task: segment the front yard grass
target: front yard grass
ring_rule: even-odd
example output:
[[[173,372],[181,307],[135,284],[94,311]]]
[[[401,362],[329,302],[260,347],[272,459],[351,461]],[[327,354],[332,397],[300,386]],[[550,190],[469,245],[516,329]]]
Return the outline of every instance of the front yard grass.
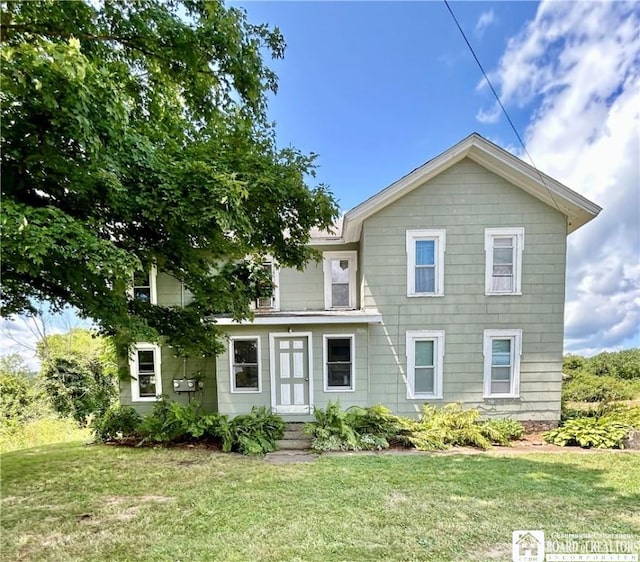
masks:
[[[307,464],[272,465],[259,458],[248,458],[195,449],[138,449],[74,443],[48,446],[9,453],[2,456],[2,560],[100,561],[336,561],[399,560],[466,561],[511,560],[511,536],[514,529],[541,529],[548,533],[618,533],[640,535],[640,455],[631,453],[598,452],[504,456],[494,452],[477,455],[374,455],[328,456]]]

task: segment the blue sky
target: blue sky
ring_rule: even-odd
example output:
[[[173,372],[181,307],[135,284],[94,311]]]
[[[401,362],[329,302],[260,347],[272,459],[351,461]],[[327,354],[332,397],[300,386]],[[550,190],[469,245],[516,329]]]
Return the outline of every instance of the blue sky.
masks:
[[[597,219],[569,237],[565,350],[589,355],[608,349],[640,346],[640,36],[640,3],[614,2],[451,2],[451,6],[538,167],[605,208]],[[344,212],[475,131],[522,157],[522,148],[492,95],[443,2],[233,2],[246,9],[250,21],[278,26],[288,42],[284,60],[270,64],[279,76],[279,91],[270,102],[270,116],[277,124],[278,142],[319,154],[316,181],[330,185]]]
[[[451,2],[451,6],[489,75],[538,168],[605,208],[599,217],[569,237],[564,350],[589,355],[605,350],[640,346],[640,3],[580,1],[574,2]],[[344,212],[475,131],[521,156],[521,146],[506,120],[497,110],[494,99],[443,2],[238,2],[229,5],[245,7],[250,21],[280,27],[288,46],[283,60],[269,64],[279,76],[279,93],[271,98],[269,115],[277,124],[278,143],[319,154],[316,182],[330,185]],[[23,351],[15,341],[34,341],[33,326],[5,322],[0,337],[0,352]],[[65,330],[77,322],[67,314],[64,320],[50,320],[50,332]]]
[[[486,136],[502,138],[515,144],[517,140],[504,120],[494,124],[481,124],[474,118],[481,105],[491,106],[493,98],[489,91],[475,91],[481,74],[443,2],[241,2],[253,23],[268,22],[281,28],[287,43],[286,58],[271,65],[279,77],[279,93],[271,98],[270,117],[276,121],[279,142],[318,153],[318,180],[329,184],[339,198],[343,210],[347,210],[434,155],[446,149],[475,130]],[[505,47],[506,39],[535,13],[535,3],[504,3],[464,2],[451,5],[482,61],[495,62]],[[522,130],[528,117],[526,112],[515,109],[512,117]],[[475,27],[483,14],[494,14],[487,26],[481,29]]]

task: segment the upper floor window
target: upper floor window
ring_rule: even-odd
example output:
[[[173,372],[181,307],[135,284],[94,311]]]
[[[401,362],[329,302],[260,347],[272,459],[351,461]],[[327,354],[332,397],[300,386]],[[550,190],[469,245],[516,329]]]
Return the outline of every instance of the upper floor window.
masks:
[[[407,269],[407,296],[411,297],[418,296],[444,296],[444,257],[446,242],[446,231],[442,229],[429,229],[427,230],[407,230],[406,235]]]
[[[151,304],[157,304],[157,293],[156,284],[157,270],[155,265],[153,265],[148,272],[144,271],[140,271],[134,272],[133,277],[132,286],[130,290],[130,295],[135,299],[150,303]]]
[[[352,309],[356,308],[356,282],[357,260],[357,252],[353,251],[343,251],[341,252],[325,252],[323,255],[324,280],[325,294],[325,309]]]
[[[436,331],[406,331],[407,374],[408,388],[407,399],[422,399],[427,398],[442,399],[444,348],[444,331],[438,330]]]
[[[484,398],[519,397],[520,361],[522,350],[522,329],[497,329],[495,330],[484,330]]]
[[[271,277],[273,286],[271,295],[269,296],[257,298],[255,302],[255,310],[279,310],[279,270],[274,262],[270,261],[262,263],[262,267],[269,272]]]
[[[490,295],[521,294],[522,260],[522,255],[524,247],[524,227],[515,227],[513,228],[485,228],[485,249],[486,257],[485,294]]]
[[[348,334],[346,335],[324,335],[324,362],[325,384],[325,391],[354,391],[354,334]]]
[[[231,392],[261,392],[260,363],[260,338],[257,336],[248,336],[246,337],[231,338],[229,349],[230,356],[231,388]]]
[[[132,402],[154,401],[162,394],[161,379],[161,358],[159,345],[146,343],[136,343],[134,347],[133,353],[130,357],[131,391]]]

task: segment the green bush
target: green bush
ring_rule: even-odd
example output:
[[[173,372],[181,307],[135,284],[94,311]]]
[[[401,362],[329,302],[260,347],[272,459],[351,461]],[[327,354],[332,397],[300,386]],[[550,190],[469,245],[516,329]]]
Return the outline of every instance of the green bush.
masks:
[[[112,406],[101,416],[96,417],[93,422],[92,428],[97,439],[104,441],[108,441],[116,439],[126,439],[138,436],[139,429],[142,422],[142,417],[136,410],[128,406]]]
[[[138,438],[141,444],[150,443],[168,444],[188,442],[213,441],[221,443],[224,453],[233,450],[246,454],[262,454],[275,450],[275,442],[283,437],[284,421],[263,407],[254,407],[250,414],[238,416],[230,421],[227,416],[214,413],[204,414],[200,412],[200,405],[196,400],[185,405],[162,398],[155,403],[152,411],[143,418],[131,407],[112,408],[94,422],[94,434],[102,441],[121,438]]]
[[[622,380],[609,376],[602,375],[602,376],[591,374],[583,371],[573,375],[563,383],[562,392],[562,397],[563,401],[579,402],[596,402],[618,400],[629,400],[634,398],[635,392],[634,386],[630,381]]]
[[[338,402],[328,404],[326,409],[314,408],[315,422],[306,424],[304,431],[313,437],[312,444],[312,449],[318,452],[341,450],[381,450],[389,447],[389,441],[395,439],[399,432],[396,423],[399,418],[391,414],[389,410],[379,405],[368,408],[352,407],[347,410],[342,410]]]
[[[214,414],[200,414],[200,402],[194,400],[185,406],[175,401],[170,401],[163,397],[155,404],[151,413],[145,416],[139,427],[138,434],[146,441],[161,443],[168,443],[199,440],[204,439],[216,439],[221,437],[222,428],[226,420],[225,416]]]
[[[569,420],[561,427],[544,433],[543,438],[549,443],[561,446],[572,445],[578,445],[585,448],[617,448],[621,446],[621,442],[629,434],[630,426],[620,422],[603,417],[583,417]]]
[[[485,437],[495,444],[503,446],[508,446],[511,441],[522,438],[525,432],[523,425],[515,420],[505,419],[492,419],[486,421],[481,424],[481,431]]]
[[[640,429],[640,406],[633,407],[612,403],[605,403],[584,411],[584,415],[567,419],[561,427],[543,434],[544,439],[548,442],[559,446],[576,445],[587,448],[621,448],[622,440],[627,437],[631,429]],[[572,415],[580,410],[571,410]]]
[[[63,417],[71,416],[82,425],[86,424],[91,415],[102,415],[115,401],[117,397],[117,388],[115,379],[104,368],[99,360],[84,361],[72,356],[67,357],[57,357],[43,365],[40,375],[41,382],[55,409]]]
[[[511,420],[493,420],[486,422],[479,422],[480,413],[476,410],[465,410],[458,404],[449,404],[442,408],[424,405],[421,418],[417,420],[394,415],[385,407],[378,405],[367,408],[352,407],[345,411],[341,410],[338,403],[329,403],[326,410],[314,409],[316,421],[305,426],[305,432],[313,437],[312,448],[317,451],[340,450],[367,450],[388,448],[389,443],[396,443],[422,450],[442,450],[454,445],[479,447],[484,449],[489,448],[492,444],[507,445],[510,441],[521,437],[524,432],[523,425]]]
[[[422,411],[422,415],[418,423],[416,437],[410,439],[416,448],[420,450],[443,449],[453,445],[462,446],[472,446],[484,449],[491,447],[491,441],[485,435],[479,422],[480,412],[474,409],[464,410],[460,404],[448,404],[441,408],[425,404]]]
[[[54,414],[49,400],[42,390],[30,375],[29,371],[18,353],[0,357],[0,434],[6,434],[15,431],[22,425]]]
[[[253,407],[250,414],[237,416],[229,421],[225,418],[221,420],[219,432],[222,439],[222,448],[225,453],[235,450],[248,455],[259,455],[274,451],[276,447],[276,441],[283,438],[284,432],[284,421],[265,407]]]
[[[636,348],[613,352],[603,352],[593,357],[588,360],[588,368],[593,374],[601,376],[606,375],[621,379],[631,380],[632,379],[640,379],[640,349]]]

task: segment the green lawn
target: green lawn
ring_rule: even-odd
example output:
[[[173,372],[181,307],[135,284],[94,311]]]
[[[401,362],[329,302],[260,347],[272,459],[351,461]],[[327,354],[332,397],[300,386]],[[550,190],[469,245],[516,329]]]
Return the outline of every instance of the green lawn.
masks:
[[[511,560],[511,533],[517,529],[542,529],[550,533],[622,533],[640,535],[640,456],[632,453],[573,453],[500,456],[499,452],[477,455],[364,455],[324,457],[310,464],[270,465],[262,459],[192,450],[143,449],[83,446],[75,442],[7,453],[2,458],[2,560],[212,561],[330,561],[403,560],[466,561]]]

